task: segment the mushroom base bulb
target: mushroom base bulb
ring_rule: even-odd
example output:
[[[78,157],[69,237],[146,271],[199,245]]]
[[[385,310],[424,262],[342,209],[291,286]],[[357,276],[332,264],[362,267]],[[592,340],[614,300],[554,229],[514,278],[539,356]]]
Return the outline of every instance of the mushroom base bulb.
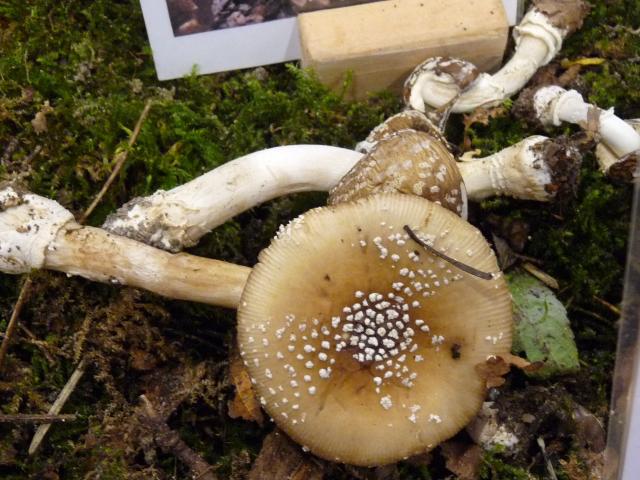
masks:
[[[453,259],[484,272],[499,272],[495,256],[480,232],[452,212],[422,198],[398,194],[382,194],[348,203],[312,210],[281,229],[269,248],[264,250],[245,287],[238,312],[238,340],[242,356],[248,368],[261,403],[280,428],[309,451],[328,460],[363,466],[388,464],[431,449],[463,428],[479,410],[485,395],[485,381],[478,373],[475,366],[510,351],[512,322],[511,302],[505,281],[499,273],[486,280],[464,272],[411,239],[403,227],[408,225],[420,240]]]

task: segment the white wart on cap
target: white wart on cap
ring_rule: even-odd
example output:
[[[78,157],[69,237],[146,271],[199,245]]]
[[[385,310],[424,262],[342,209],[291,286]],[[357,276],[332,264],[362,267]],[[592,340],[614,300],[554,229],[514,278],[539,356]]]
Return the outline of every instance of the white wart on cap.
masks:
[[[432,448],[461,429],[478,412],[485,394],[485,381],[474,368],[490,356],[509,353],[511,343],[511,303],[504,279],[498,273],[488,281],[463,272],[413,241],[403,227],[407,224],[423,240],[439,251],[484,272],[498,272],[495,256],[478,230],[449,211],[417,196],[386,194],[308,212],[282,228],[270,247],[264,250],[245,287],[238,312],[238,337],[241,354],[248,368],[262,405],[282,430],[314,454],[329,460],[364,466],[388,464]]]
[[[467,208],[467,197],[463,180],[454,157],[443,142],[429,133],[408,129],[388,134],[377,141],[375,145],[340,181],[330,192],[328,203],[333,205],[381,193],[403,193],[420,196],[432,201],[466,218]]]

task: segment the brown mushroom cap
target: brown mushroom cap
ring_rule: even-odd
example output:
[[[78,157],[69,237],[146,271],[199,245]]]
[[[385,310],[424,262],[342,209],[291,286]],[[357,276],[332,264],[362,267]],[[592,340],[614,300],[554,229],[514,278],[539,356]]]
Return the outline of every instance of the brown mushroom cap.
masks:
[[[434,57],[426,60],[422,63],[416,66],[405,82],[403,92],[403,98],[406,106],[410,108],[417,108],[411,104],[411,97],[413,89],[418,83],[421,77],[426,74],[432,74],[449,77],[458,87],[462,91],[466,90],[476,79],[480,73],[476,66],[465,60],[447,57]]]
[[[443,145],[447,145],[447,141],[442,133],[425,114],[417,110],[406,110],[388,118],[382,123],[374,128],[367,137],[365,141],[359,143],[356,150],[366,154],[380,141],[397,132],[408,129],[425,132],[442,142]]]
[[[402,227],[408,225],[435,249],[487,273],[499,271],[494,254],[478,230],[449,211],[419,197],[396,194],[386,194],[308,212],[282,229],[269,248],[264,250],[245,287],[238,312],[238,337],[241,354],[248,368],[262,405],[282,430],[313,453],[329,460],[367,466],[387,464],[429,449],[458,432],[478,412],[485,394],[485,381],[475,368],[492,356],[510,352],[512,320],[510,296],[500,273],[489,281],[464,273],[411,240]]]
[[[397,192],[421,196],[465,217],[467,200],[465,186],[454,157],[443,142],[428,133],[412,130],[401,130],[382,138],[340,181],[330,192],[328,203],[333,205],[380,193],[390,193]]]
[[[566,31],[566,36],[581,28],[584,19],[590,11],[590,5],[583,0],[533,0],[533,7],[545,14],[556,28]]]

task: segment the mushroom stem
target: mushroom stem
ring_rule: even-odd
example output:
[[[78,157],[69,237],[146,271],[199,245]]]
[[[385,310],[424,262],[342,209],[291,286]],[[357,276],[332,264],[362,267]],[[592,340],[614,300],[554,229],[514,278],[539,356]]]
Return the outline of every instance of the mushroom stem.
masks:
[[[103,283],[120,284],[145,289],[168,298],[191,301],[232,308],[237,308],[243,287],[250,272],[250,268],[212,259],[182,253],[172,254],[127,238],[114,235],[99,228],[81,227],[74,222],[61,229],[55,239],[48,248],[43,267]]]
[[[582,0],[569,0],[558,2],[547,0],[537,0],[514,30],[515,50],[509,62],[493,75],[481,73],[466,89],[450,71],[450,62],[458,64],[456,71],[465,67],[470,71],[476,67],[464,60],[435,58],[422,63],[407,80],[406,89],[411,92],[406,99],[411,107],[424,112],[428,108],[440,108],[451,103],[451,111],[455,113],[467,112],[481,106],[491,106],[499,103],[517,93],[529,80],[538,69],[551,61],[561,49],[563,40],[567,35],[580,26],[587,9]]]
[[[569,194],[573,191],[580,163],[578,150],[543,136],[531,136],[512,146],[486,157],[459,162],[458,165],[470,198],[477,201],[496,195],[505,195],[521,199],[544,201],[549,201],[563,194]]]
[[[105,230],[169,251],[176,252],[193,245],[207,232],[236,215],[274,197],[302,191],[327,191],[337,185],[340,181],[362,157],[361,153],[336,147],[315,145],[292,145],[259,151],[232,161],[170,191],[159,191],[149,196],[132,200],[108,218],[103,226]],[[574,168],[579,163],[570,149],[558,145],[545,137],[532,137],[487,158],[458,164],[470,200],[478,201],[493,195],[505,195],[526,200],[549,201],[554,199],[564,180],[552,174],[541,152],[527,151],[532,145],[556,145],[556,152],[563,152],[571,161],[562,164],[567,168]],[[573,189],[573,182],[569,181],[566,188]]]
[[[574,90],[566,90],[558,86],[546,86],[538,89],[532,96],[534,116],[546,127],[551,126],[560,126],[562,122],[567,122],[577,124],[586,129],[595,128],[600,136],[603,143],[619,158],[626,156],[640,149],[640,135],[632,125],[619,118],[613,113],[613,109],[603,110],[589,103],[585,102],[581,94]],[[605,172],[610,168],[610,164],[600,162],[601,171]]]
[[[185,254],[173,254],[91,227],[82,227],[75,222],[73,215],[56,202],[25,191],[13,186],[4,186],[0,191],[0,271],[7,273],[26,273],[32,269],[47,268],[105,283],[115,283],[141,288],[172,298],[199,302],[232,308],[236,308],[250,269],[246,267]]]
[[[231,161],[185,184],[168,191],[159,191],[147,197],[133,199],[107,218],[103,228],[113,233],[131,238],[170,251],[177,251],[195,244],[201,236],[238,214],[273,198],[287,194],[306,191],[327,191],[337,183],[362,156],[357,152],[336,147],[315,145],[291,145],[262,150]]]
[[[630,182],[637,177],[637,167],[640,156],[640,151],[633,152],[624,156],[617,156],[605,142],[599,142],[596,148],[596,157],[601,170],[606,173],[609,177],[620,180],[624,182]],[[628,124],[631,125],[638,134],[640,134],[640,119],[630,119],[624,121]]]

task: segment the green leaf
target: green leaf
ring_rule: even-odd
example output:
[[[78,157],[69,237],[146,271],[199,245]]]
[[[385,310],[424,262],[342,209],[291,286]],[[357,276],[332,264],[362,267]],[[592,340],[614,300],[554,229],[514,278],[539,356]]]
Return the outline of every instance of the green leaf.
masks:
[[[537,279],[523,271],[516,271],[506,275],[507,282],[513,299],[515,330],[512,350],[516,354],[524,353],[527,359],[532,362],[542,361],[545,366],[529,375],[544,378],[574,372],[579,368],[578,352],[565,308],[550,289]]]

